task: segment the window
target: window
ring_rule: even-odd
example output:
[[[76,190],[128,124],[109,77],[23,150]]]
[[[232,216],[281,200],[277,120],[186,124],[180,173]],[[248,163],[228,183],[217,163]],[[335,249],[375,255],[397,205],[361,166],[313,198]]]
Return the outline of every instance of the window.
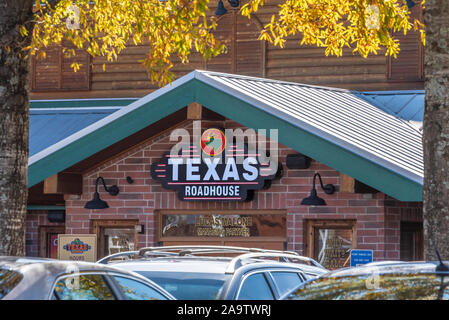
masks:
[[[151,271],[144,271],[134,270],[136,272],[153,281],[171,294],[177,299],[182,300],[210,300],[217,299],[221,293],[224,285],[230,277],[230,275],[219,273],[208,273],[186,272],[173,272]]]
[[[206,69],[212,71],[233,73],[251,76],[256,76],[261,77],[265,76],[265,56],[266,46],[265,41],[257,40],[262,26],[257,16],[253,14],[250,20],[243,16],[236,10],[229,9],[227,14],[220,17],[216,29],[213,33],[216,39],[225,43],[227,47],[227,53],[216,56],[206,62]]]
[[[298,286],[299,284],[303,282],[304,281],[300,278],[299,274],[292,272],[271,272],[271,274],[274,279],[278,289],[279,289],[279,293],[281,296],[291,290]]]
[[[349,266],[349,258],[351,249],[356,248],[356,220],[308,220],[306,224],[307,232],[306,245],[307,255],[313,258],[327,269],[335,269]]]
[[[118,283],[124,294],[129,300],[166,300],[168,299],[154,289],[143,283],[124,277],[114,276],[114,278]]]
[[[401,222],[400,241],[400,260],[405,261],[418,261],[423,260],[423,224],[419,222]]]
[[[8,270],[0,269],[0,299],[2,299],[17,286],[20,281],[22,280],[23,276],[19,273],[14,271]]]
[[[252,275],[251,275],[245,279],[238,295],[238,300],[273,300],[274,298],[272,291],[263,273],[257,273]]]
[[[53,45],[45,49],[45,58],[37,58],[37,56],[31,56],[31,85],[32,91],[74,90],[90,90],[90,56],[86,51],[77,48],[67,41],[62,45]],[[75,56],[70,58],[63,52],[63,48],[71,49],[75,49]],[[80,65],[80,69],[76,73],[70,65],[75,62]]]
[[[126,251],[132,251],[136,250],[138,238],[135,226],[139,224],[139,220],[105,220],[92,220],[92,229],[93,233],[97,234],[98,244],[97,255],[101,258],[113,254]]]
[[[388,79],[392,81],[410,82],[415,81],[424,81],[424,75],[423,71],[424,67],[424,48],[418,31],[410,29],[405,36],[402,31],[393,33],[394,38],[399,40],[400,44],[400,51],[396,58],[389,56],[388,59]],[[423,23],[422,12],[422,7],[420,2],[415,0],[416,5],[410,9],[410,21],[412,24],[415,19],[417,19]]]
[[[102,275],[94,274],[89,275],[76,275],[63,278],[58,281],[53,293],[54,294],[53,299],[60,300],[116,300],[110,288]]]

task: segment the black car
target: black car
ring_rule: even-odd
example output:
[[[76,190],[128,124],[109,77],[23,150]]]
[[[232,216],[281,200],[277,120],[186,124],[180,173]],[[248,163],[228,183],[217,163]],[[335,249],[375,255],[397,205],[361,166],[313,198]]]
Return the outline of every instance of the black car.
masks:
[[[285,295],[280,299],[289,300],[449,300],[449,264],[441,262],[389,262],[385,263],[374,263],[359,267],[336,270],[320,277],[302,284]]]
[[[136,272],[148,278],[172,294],[175,298],[185,300],[193,299],[206,300],[272,300],[277,299],[291,289],[303,282],[316,277],[329,271],[310,258],[299,256],[298,253],[252,248],[213,246],[172,246],[168,247],[159,247],[145,248],[137,252],[122,253],[107,257],[98,262],[103,263],[108,263],[116,268]],[[113,261],[121,258],[127,258],[123,261]]]

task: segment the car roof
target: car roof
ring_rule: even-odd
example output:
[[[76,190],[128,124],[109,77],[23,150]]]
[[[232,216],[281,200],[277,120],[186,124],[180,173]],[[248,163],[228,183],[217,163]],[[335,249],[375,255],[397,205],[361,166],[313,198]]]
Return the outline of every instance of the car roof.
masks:
[[[172,257],[174,258],[150,259],[141,259],[122,261],[112,262],[110,266],[128,270],[138,271],[155,271],[178,272],[185,272],[218,273],[225,273],[227,267],[231,259],[225,259],[221,260],[207,258],[191,257]]]
[[[90,262],[85,262],[64,260],[60,260],[45,258],[21,257],[10,257],[0,256],[0,267],[15,270],[25,271],[26,270],[33,269],[42,268],[42,264],[45,268],[54,270],[55,272],[58,271],[64,272],[70,266],[76,266],[80,271],[87,270],[93,270],[114,271],[115,269],[105,265],[101,265],[96,263]]]
[[[190,256],[186,256],[182,257],[160,258],[145,259],[147,258],[140,259],[119,261],[111,263],[108,265],[122,269],[136,271],[152,271],[175,272],[183,272],[219,274],[226,274],[232,258],[226,257],[212,257]],[[329,270],[303,264],[252,259],[251,263],[245,263],[240,266],[246,269],[269,268],[289,268],[303,271],[307,273],[322,274],[327,273]]]

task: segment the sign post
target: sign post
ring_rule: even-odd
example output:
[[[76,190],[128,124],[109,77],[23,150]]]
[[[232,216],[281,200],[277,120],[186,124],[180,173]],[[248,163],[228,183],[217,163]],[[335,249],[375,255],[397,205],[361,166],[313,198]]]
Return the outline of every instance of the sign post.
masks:
[[[63,260],[81,261],[94,262],[97,260],[96,254],[97,250],[96,244],[97,240],[97,234],[58,234],[58,259]]]
[[[353,249],[352,251],[351,249],[350,260],[350,267],[354,267],[365,264],[373,262],[373,250],[372,250]]]

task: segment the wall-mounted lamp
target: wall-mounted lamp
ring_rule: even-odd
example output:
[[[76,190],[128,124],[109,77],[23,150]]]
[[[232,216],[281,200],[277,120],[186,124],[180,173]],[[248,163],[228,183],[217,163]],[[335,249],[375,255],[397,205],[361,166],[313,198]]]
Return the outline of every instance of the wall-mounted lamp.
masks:
[[[326,204],[325,200],[317,196],[317,192],[315,186],[315,180],[317,176],[319,177],[320,185],[323,191],[327,194],[332,194],[335,192],[335,188],[333,184],[328,184],[324,186],[323,185],[321,177],[319,173],[315,173],[314,177],[313,178],[313,187],[311,191],[310,196],[303,199],[301,203],[301,205],[326,205]]]
[[[93,199],[85,204],[84,208],[89,209],[102,209],[109,208],[109,207],[106,201],[100,199],[98,191],[98,183],[101,181],[106,192],[108,192],[110,195],[115,196],[119,193],[119,189],[116,185],[112,185],[112,186],[108,188],[105,183],[104,179],[101,176],[96,179],[95,187],[95,191]]]
[[[225,8],[222,0],[219,0],[217,9],[215,13],[215,15],[219,16],[223,15],[227,13],[227,9]],[[228,0],[229,3],[231,7],[238,7],[239,5],[239,0]]]

